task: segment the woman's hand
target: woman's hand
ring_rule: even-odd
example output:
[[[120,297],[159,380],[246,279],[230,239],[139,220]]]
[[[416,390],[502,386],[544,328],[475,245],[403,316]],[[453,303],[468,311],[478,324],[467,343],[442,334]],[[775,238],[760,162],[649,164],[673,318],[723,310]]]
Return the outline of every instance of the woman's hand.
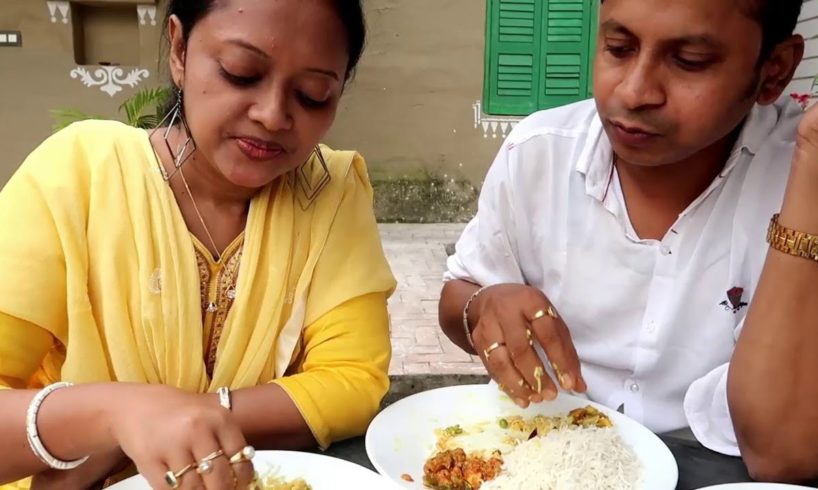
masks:
[[[519,406],[527,407],[531,401],[537,403],[557,397],[557,390],[552,380],[545,373],[543,363],[534,348],[535,341],[542,346],[562,388],[571,391],[584,392],[587,388],[580,372],[580,364],[568,329],[550,302],[541,291],[528,286],[516,284],[503,284],[484,289],[473,302],[469,309],[469,323],[473,325],[472,340],[490,375]]]
[[[154,489],[169,489],[174,487],[165,480],[169,471],[177,475],[179,489],[202,488],[213,490],[238,488],[244,490],[251,484],[254,474],[252,462],[246,459],[230,462],[231,457],[240,454],[248,444],[229,411],[220,406],[214,398],[158,385],[122,385],[117,400],[109,411],[109,422],[113,436],[124,452],[136,465],[138,470],[149,482]],[[211,462],[202,469],[198,464],[204,460]]]
[[[33,476],[31,490],[52,490],[101,488],[106,479],[124,470],[131,462],[120,449],[116,449],[105,453],[94,455],[85,463],[70,471],[51,470],[45,471]]]

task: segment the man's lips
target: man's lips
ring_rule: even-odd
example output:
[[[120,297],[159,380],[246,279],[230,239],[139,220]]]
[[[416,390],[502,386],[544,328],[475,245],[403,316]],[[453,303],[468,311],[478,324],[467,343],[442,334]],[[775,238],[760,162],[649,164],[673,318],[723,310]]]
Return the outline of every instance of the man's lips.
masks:
[[[611,129],[610,134],[611,139],[618,144],[630,147],[644,147],[649,145],[659,138],[660,134],[652,130],[618,121],[609,121],[609,125]]]
[[[645,128],[641,126],[625,122],[613,120],[609,122],[614,126],[620,129],[625,132],[636,135],[643,134],[649,136],[659,136],[659,132],[654,130]]]

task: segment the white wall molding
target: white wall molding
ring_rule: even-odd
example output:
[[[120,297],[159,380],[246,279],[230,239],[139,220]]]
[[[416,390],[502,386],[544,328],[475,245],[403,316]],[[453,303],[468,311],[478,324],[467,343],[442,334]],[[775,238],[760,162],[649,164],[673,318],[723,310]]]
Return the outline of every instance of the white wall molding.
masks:
[[[482,127],[484,138],[496,138],[501,137],[505,139],[511,130],[516,126],[519,121],[523,119],[522,117],[506,116],[495,116],[483,114],[481,101],[478,101],[473,104],[474,118],[474,125],[475,129]]]
[[[155,5],[137,5],[137,14],[139,19],[140,25],[148,25],[148,23],[152,26],[157,26],[157,9]]]
[[[123,90],[124,86],[134,88],[140,84],[143,80],[150,77],[150,73],[147,69],[141,68],[133,68],[126,74],[125,69],[118,66],[98,66],[94,67],[86,66],[80,66],[71,70],[70,75],[72,79],[79,79],[87,88],[97,88],[111,97],[113,97]]]
[[[56,23],[60,21],[64,24],[68,24],[70,17],[70,3],[67,1],[46,1],[52,23]]]

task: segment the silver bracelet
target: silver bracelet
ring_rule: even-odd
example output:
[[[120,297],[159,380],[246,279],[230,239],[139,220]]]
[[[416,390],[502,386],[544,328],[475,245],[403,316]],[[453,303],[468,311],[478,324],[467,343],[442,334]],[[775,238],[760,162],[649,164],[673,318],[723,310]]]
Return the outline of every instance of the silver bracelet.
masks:
[[[232,402],[230,390],[228,387],[221,387],[216,391],[219,397],[219,401],[220,405],[229,411],[232,411]]]
[[[466,336],[467,341],[472,349],[476,350],[472,337],[471,330],[468,319],[469,314],[469,310],[472,303],[487,287],[482,287],[470,296],[465,305],[463,312],[463,326]]]
[[[67,461],[59,460],[49,453],[42,442],[38,430],[37,423],[37,419],[40,408],[45,398],[56,390],[72,386],[72,384],[67,382],[60,382],[47,386],[36,394],[28,408],[26,416],[26,426],[27,438],[32,451],[40,460],[51,468],[57,470],[70,470],[79,466],[88,460],[89,456],[73,461]]]

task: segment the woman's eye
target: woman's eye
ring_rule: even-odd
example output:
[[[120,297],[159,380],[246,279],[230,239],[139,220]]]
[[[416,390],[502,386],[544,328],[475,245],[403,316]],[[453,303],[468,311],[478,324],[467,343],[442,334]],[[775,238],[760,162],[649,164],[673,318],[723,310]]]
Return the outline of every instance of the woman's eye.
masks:
[[[245,87],[250,86],[254,84],[260,80],[260,76],[246,76],[236,75],[229,72],[224,68],[220,66],[220,73],[222,77],[230,83],[236,86],[241,87]]]
[[[298,92],[297,97],[303,106],[309,109],[316,109],[324,107],[328,104],[329,100],[317,100],[309,96],[302,92]]]

